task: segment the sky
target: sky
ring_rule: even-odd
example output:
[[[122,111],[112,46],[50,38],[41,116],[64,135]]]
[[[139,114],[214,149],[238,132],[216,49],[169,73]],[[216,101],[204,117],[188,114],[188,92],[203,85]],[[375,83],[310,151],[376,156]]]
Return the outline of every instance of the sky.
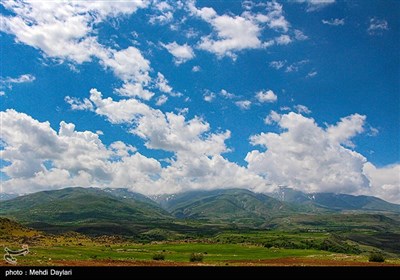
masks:
[[[244,188],[257,192],[268,193],[280,186],[288,186],[306,192],[328,192],[376,196],[391,202],[400,203],[400,1],[276,0],[207,0],[173,1],[169,0],[79,1],[0,0],[0,163],[1,191],[7,193],[27,193],[73,186],[122,187],[145,194],[174,193],[201,189]]]

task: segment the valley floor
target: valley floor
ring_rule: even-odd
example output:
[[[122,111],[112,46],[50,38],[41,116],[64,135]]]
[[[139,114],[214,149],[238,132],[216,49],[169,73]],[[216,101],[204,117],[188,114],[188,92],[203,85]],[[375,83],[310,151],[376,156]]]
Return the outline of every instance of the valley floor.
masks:
[[[100,245],[89,244],[76,246],[31,246],[29,255],[17,257],[18,265],[25,266],[400,266],[400,259],[396,258],[388,259],[383,263],[368,262],[368,256],[364,255],[338,254],[324,251],[312,250],[269,248],[244,244],[211,244],[176,242],[172,243],[140,244]],[[189,258],[193,252],[202,254],[204,259],[200,262],[190,262]],[[157,254],[162,254],[166,260],[155,261],[151,259]],[[0,266],[10,265],[2,260]]]

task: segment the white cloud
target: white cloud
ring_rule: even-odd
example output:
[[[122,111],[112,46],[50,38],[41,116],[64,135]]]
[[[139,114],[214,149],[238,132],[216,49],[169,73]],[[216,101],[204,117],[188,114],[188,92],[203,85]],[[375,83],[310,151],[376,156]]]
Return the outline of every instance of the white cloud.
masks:
[[[7,94],[3,91],[0,91],[0,96],[5,96]]]
[[[236,101],[235,104],[237,106],[242,110],[249,110],[251,106],[251,101],[247,100],[242,100],[240,101]]]
[[[378,35],[382,34],[382,32],[389,29],[387,21],[383,19],[373,18],[371,18],[369,24],[369,26],[367,30],[368,34],[373,35]]]
[[[172,87],[169,84],[169,82],[162,73],[159,72],[157,73],[156,86],[161,92],[169,94],[171,96],[177,97],[182,96],[182,95],[183,94],[174,92]]]
[[[308,35],[307,37],[302,31],[296,29],[295,31],[294,29],[294,35],[296,40],[301,41],[307,40],[308,39]]]
[[[260,192],[269,192],[277,185],[287,185],[309,192],[337,192],[374,195],[399,204],[400,184],[400,164],[378,168],[370,163],[361,155],[341,145],[360,132],[365,118],[356,114],[342,119],[335,125],[322,130],[313,120],[292,112],[284,115],[271,111],[269,118],[284,130],[280,133],[262,133],[251,137],[251,144],[264,146],[267,151],[261,152],[256,150],[249,152],[246,158],[249,167],[242,167],[223,158],[220,153],[228,152],[225,142],[230,136],[230,132],[211,133],[209,124],[198,117],[188,120],[182,115],[171,113],[164,114],[157,110],[150,111],[137,120],[132,132],[145,140],[146,147],[153,149],[161,149],[173,152],[174,156],[168,159],[169,165],[164,167],[156,160],[138,153],[135,147],[120,141],[113,142],[108,146],[101,142],[98,133],[87,131],[76,131],[74,124],[62,122],[58,131],[54,130],[48,122],[40,122],[25,114],[10,109],[0,113],[2,121],[2,133],[0,137],[3,148],[0,152],[1,158],[9,164],[0,169],[10,178],[2,182],[4,192],[24,193],[72,186],[127,187],[132,190],[146,194],[172,193],[196,189],[245,188]]]
[[[350,142],[350,138],[362,130],[358,129],[366,117],[354,115],[343,119],[334,126],[324,129],[318,127],[314,120],[295,113],[291,112],[278,118],[274,113],[272,117],[284,131],[280,133],[263,133],[253,136],[249,139],[253,145],[260,145],[266,149],[263,153],[255,149],[246,155],[249,170],[264,176],[270,182],[274,184],[291,186],[307,192],[331,192],[358,193],[367,192],[369,187],[368,180],[363,173],[363,167],[367,160],[363,156],[342,146],[342,142]]]
[[[184,115],[177,115],[173,113],[167,113],[164,115],[145,115],[138,121],[137,126],[130,131],[145,140],[146,147],[153,149],[160,149],[178,153],[186,152],[193,155],[216,155],[228,151],[224,141],[230,137],[230,132],[228,131],[217,134],[209,133],[210,127],[208,123],[197,117],[196,117],[186,122]]]
[[[186,151],[190,150],[191,154],[215,154],[228,151],[223,142],[231,136],[229,131],[220,134],[207,133],[210,129],[209,124],[200,118],[196,117],[188,121],[186,121],[183,115],[177,115],[173,113],[164,113],[159,110],[154,109],[136,99],[126,99],[115,101],[110,97],[104,99],[101,93],[95,89],[90,89],[90,100],[93,104],[93,109],[96,114],[106,117],[108,121],[114,124],[119,124],[123,123],[131,125],[130,132],[140,137],[146,141],[145,145],[149,148],[154,149],[161,149],[174,152]]]
[[[297,112],[301,114],[303,113],[306,114],[310,114],[311,112],[311,111],[308,107],[304,105],[298,104],[299,105],[295,105],[294,107]]]
[[[112,51],[110,57],[103,59],[102,63],[107,67],[111,68],[115,75],[124,81],[129,82],[136,82],[141,84],[146,85],[150,82],[151,78],[149,76],[150,66],[150,62],[142,56],[141,52],[136,48],[131,46],[125,49],[118,51]]]
[[[233,57],[235,51],[247,49],[261,48],[261,42],[259,38],[260,34],[260,28],[251,21],[239,16],[233,17],[223,15],[215,18],[211,22],[217,33],[217,39],[214,39],[210,36],[202,37],[201,43],[199,44],[199,48],[216,54],[221,57],[225,55]]]
[[[128,123],[132,123],[137,120],[144,115],[150,115],[152,114],[159,115],[163,114],[159,111],[153,109],[136,99],[123,99],[119,101],[115,101],[110,97],[103,99],[102,93],[95,89],[90,89],[90,101],[93,103],[94,111],[97,114],[106,117],[108,121],[114,124]]]
[[[145,86],[151,80],[149,76],[150,64],[134,46],[123,50],[117,50],[101,45],[98,41],[97,35],[98,31],[94,29],[98,24],[111,18],[131,15],[141,8],[145,8],[148,4],[148,0],[106,1],[95,0],[90,2],[80,1],[24,1],[10,0],[3,3],[3,6],[14,14],[9,16],[0,16],[1,22],[0,31],[15,35],[16,42],[31,46],[41,51],[45,57],[61,61],[78,64],[91,61],[95,56],[105,68],[110,68],[118,78],[127,83],[139,83]],[[75,65],[71,63],[71,68],[76,69]]]
[[[308,73],[306,77],[307,78],[312,78],[318,75],[318,72],[316,71],[312,71]]]
[[[264,119],[264,123],[268,125],[271,125],[277,123],[281,120],[281,115],[276,112],[277,111],[271,110],[270,114]]]
[[[289,35],[282,35],[276,38],[275,39],[276,44],[281,45],[286,45],[291,43],[292,41],[292,40]]]
[[[335,143],[342,144],[354,148],[355,146],[350,139],[359,134],[364,132],[364,127],[366,116],[361,115],[357,114],[354,114],[343,118],[339,119],[341,120],[336,125],[332,125],[328,127],[326,131],[330,141]]]
[[[363,171],[369,180],[371,188],[369,194],[372,195],[377,196],[394,203],[400,204],[400,164],[396,164],[380,168],[379,168],[368,162],[364,166]]]
[[[269,64],[269,66],[277,70],[278,70],[284,67],[286,63],[286,61],[271,61]]]
[[[30,83],[36,80],[36,77],[31,74],[24,74],[14,78],[12,77],[0,77],[0,89],[5,88],[12,89],[13,85],[16,84],[26,83]]]
[[[290,23],[285,19],[282,5],[274,1],[261,5],[266,7],[266,13],[256,13],[250,12],[251,8],[247,9],[250,6],[246,5],[245,11],[240,15],[225,14],[219,15],[214,9],[209,7],[197,8],[194,1],[189,1],[188,8],[192,15],[199,17],[208,23],[213,27],[213,33],[209,35],[201,37],[201,41],[198,45],[199,48],[213,53],[219,57],[228,56],[233,59],[237,59],[237,52],[249,49],[258,49],[270,47],[276,43],[280,45],[288,44],[292,41],[289,35],[283,34],[274,39],[270,39],[263,42],[261,36],[262,31],[267,28],[275,32],[286,33],[290,30]],[[301,31],[297,30],[294,32],[297,39],[303,40],[307,37]]]
[[[3,150],[1,150],[1,158],[11,164],[2,168],[2,172],[14,179],[4,182],[5,187],[13,188],[18,186],[18,180],[26,180],[28,184],[34,182],[43,181],[45,175],[49,179],[54,179],[54,183],[49,180],[44,180],[50,185],[42,187],[48,188],[60,181],[67,181],[71,182],[70,178],[78,179],[84,173],[89,176],[94,176],[107,180],[111,175],[106,170],[106,166],[105,161],[111,154],[98,138],[98,135],[88,131],[82,132],[75,132],[75,125],[61,122],[59,132],[53,130],[48,122],[41,123],[33,119],[28,115],[11,110],[7,110],[0,113],[3,121],[1,139],[5,145]],[[46,167],[45,162],[51,162],[53,168],[50,170]]]
[[[185,154],[183,155],[178,155],[177,159],[172,161],[172,163],[163,173],[162,177],[163,183],[170,183],[171,187],[170,192],[174,192],[186,190],[205,190],[216,189],[233,188],[231,187],[252,189],[255,191],[261,190],[265,191],[272,190],[269,187],[261,177],[248,171],[246,168],[238,166],[237,164],[230,162],[219,155],[209,156],[208,157],[203,155],[194,157],[189,154]]]
[[[208,90],[207,89],[203,95],[203,97],[204,101],[209,102],[213,102],[216,97],[216,94],[215,93]]]
[[[308,8],[306,10],[310,12],[318,10],[328,5],[332,4],[336,2],[335,0],[294,0],[294,2],[301,3],[306,3]]]
[[[264,103],[266,102],[271,103],[276,102],[278,98],[276,94],[271,90],[266,90],[268,91],[260,91],[256,93],[256,98],[259,102]]]
[[[82,100],[79,99],[74,97],[66,96],[64,100],[70,105],[72,110],[90,110],[90,112],[94,108],[92,103],[89,99],[85,98]]]
[[[322,20],[322,23],[327,25],[336,26],[343,26],[345,24],[345,20],[344,18],[340,19],[339,18],[335,18],[335,19],[326,20]]]
[[[261,14],[255,15],[255,19],[262,23],[267,23],[268,26],[272,29],[284,32],[288,32],[290,25],[290,23],[285,19],[283,10],[282,5],[281,5],[275,1],[271,1],[273,2],[267,2],[267,14],[265,15]]]
[[[192,14],[201,18],[213,26],[215,33],[207,36],[202,37],[198,47],[203,50],[215,53],[218,57],[229,56],[235,58],[235,52],[247,49],[253,49],[262,47],[262,43],[259,38],[261,29],[256,23],[249,19],[240,16],[218,15],[214,9],[206,7],[199,9],[195,7],[194,2],[189,2],[189,8]]]
[[[128,0],[123,2],[115,1],[92,1],[88,2],[82,1],[22,1],[11,0],[3,2],[3,6],[15,15],[9,16],[1,16],[2,25],[0,27],[1,31],[15,35],[15,40],[19,43],[25,44],[41,50],[47,57],[65,60],[69,60],[79,64],[90,60],[94,56],[101,59],[108,51],[98,43],[96,33],[93,29],[94,26],[110,17],[133,14],[138,8],[143,8],[147,6],[147,1],[135,0]]]
[[[25,177],[33,176],[37,172],[43,170],[41,163],[42,159],[46,157],[57,159],[60,153],[65,149],[62,145],[58,145],[58,140],[55,133],[50,127],[50,123],[39,123],[28,116],[24,114],[20,114],[10,109],[4,112],[1,112],[2,128],[1,138],[4,149],[0,151],[1,158],[6,161],[11,161],[11,164],[2,168],[3,172],[12,177],[16,176]],[[25,138],[26,134],[29,137]],[[40,133],[33,133],[31,131]]]
[[[220,92],[220,95],[227,99],[232,99],[236,98],[236,95],[229,92],[224,89],[223,88]]]
[[[144,86],[140,83],[124,83],[122,87],[115,90],[120,96],[129,97],[138,97],[144,100],[150,100],[154,95],[154,93],[147,90],[142,87]]]
[[[161,95],[157,100],[156,104],[157,106],[161,106],[167,102],[168,101],[168,97],[165,95]]]
[[[174,60],[177,65],[178,63],[178,65],[187,61],[194,58],[195,55],[192,48],[187,44],[181,45],[177,44],[174,40],[174,42],[167,44],[160,44],[165,48],[174,56]]]
[[[23,74],[16,78],[9,77],[1,78],[0,79],[1,82],[6,84],[10,84],[27,83],[32,82],[36,79],[35,76],[34,76],[30,74]]]
[[[152,24],[158,23],[162,24],[166,24],[170,22],[174,19],[173,15],[174,9],[167,1],[153,1],[153,9],[154,13],[150,16],[150,18],[149,22]]]
[[[291,64],[286,67],[285,72],[289,73],[291,72],[295,72],[299,71],[300,67],[302,67],[304,65],[309,63],[310,61],[306,59],[304,60],[298,61]]]
[[[197,65],[192,67],[192,72],[200,72],[201,71],[201,67]]]
[[[171,158],[169,166],[163,168],[157,160],[145,156],[137,152],[135,147],[120,141],[113,142],[108,147],[102,143],[97,134],[89,131],[77,132],[74,124],[61,122],[59,132],[55,131],[48,122],[40,122],[25,114],[10,110],[0,112],[3,125],[0,137],[4,149],[0,151],[1,158],[10,164],[0,169],[10,178],[2,182],[2,191],[13,193],[22,193],[61,188],[71,186],[126,187],[134,191],[146,194],[169,193],[195,189],[209,189],[233,187],[268,189],[261,177],[223,158],[220,153],[228,151],[224,142],[230,135],[229,131],[222,133],[209,133],[209,124],[198,118],[186,121],[183,116],[170,113],[162,116],[153,125],[150,119],[143,120],[135,131],[145,139],[149,147],[164,148],[175,152],[175,156]]]

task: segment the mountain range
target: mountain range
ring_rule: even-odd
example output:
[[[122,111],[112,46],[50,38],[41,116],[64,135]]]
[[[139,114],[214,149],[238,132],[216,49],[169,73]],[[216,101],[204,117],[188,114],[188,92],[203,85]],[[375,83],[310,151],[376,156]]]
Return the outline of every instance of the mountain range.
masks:
[[[77,187],[58,190],[39,192],[0,201],[0,216],[12,219],[39,230],[50,232],[74,231],[94,235],[110,234],[144,238],[150,238],[161,235],[186,235],[190,236],[205,235],[231,229],[249,229],[320,230],[331,230],[350,229],[356,227],[368,230],[397,230],[400,226],[399,221],[400,205],[390,203],[375,197],[325,193],[306,194],[290,188],[281,188],[276,192],[266,195],[242,189],[232,189],[205,191],[193,191],[177,194],[148,197],[125,189],[116,189],[84,188]]]

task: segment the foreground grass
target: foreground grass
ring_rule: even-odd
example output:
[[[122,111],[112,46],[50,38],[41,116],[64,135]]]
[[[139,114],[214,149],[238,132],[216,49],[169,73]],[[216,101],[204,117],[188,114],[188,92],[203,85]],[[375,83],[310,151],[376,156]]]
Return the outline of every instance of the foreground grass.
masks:
[[[154,253],[161,253],[165,255],[165,260],[177,262],[189,262],[189,257],[191,253],[202,253],[204,256],[204,262],[217,262],[247,260],[261,260],[290,257],[295,257],[318,256],[325,257],[331,253],[314,250],[286,249],[270,249],[258,246],[233,244],[219,244],[179,243],[167,244],[137,244],[120,246],[116,245],[111,247],[98,245],[90,246],[73,246],[31,247],[28,255],[24,257],[20,257],[18,261],[20,265],[50,265],[58,261],[101,260],[117,260],[121,261],[138,260],[151,260]]]
[[[165,257],[166,262],[188,264],[190,253],[202,253],[204,257],[203,264],[214,265],[223,265],[227,263],[250,264],[255,264],[260,263],[262,266],[262,261],[278,259],[299,259],[310,258],[314,260],[354,261],[367,263],[367,256],[347,255],[315,250],[267,248],[259,246],[241,244],[212,244],[190,243],[165,243],[161,244],[135,244],[115,245],[111,246],[101,245],[65,246],[45,246],[31,247],[30,252],[27,256],[18,258],[18,265],[57,265],[68,264],[72,262],[92,262],[94,266],[99,262],[106,261],[119,262],[124,261],[128,262],[143,261],[155,264],[158,262],[151,259],[155,253],[162,253]],[[400,265],[400,260],[389,260],[389,263]]]

